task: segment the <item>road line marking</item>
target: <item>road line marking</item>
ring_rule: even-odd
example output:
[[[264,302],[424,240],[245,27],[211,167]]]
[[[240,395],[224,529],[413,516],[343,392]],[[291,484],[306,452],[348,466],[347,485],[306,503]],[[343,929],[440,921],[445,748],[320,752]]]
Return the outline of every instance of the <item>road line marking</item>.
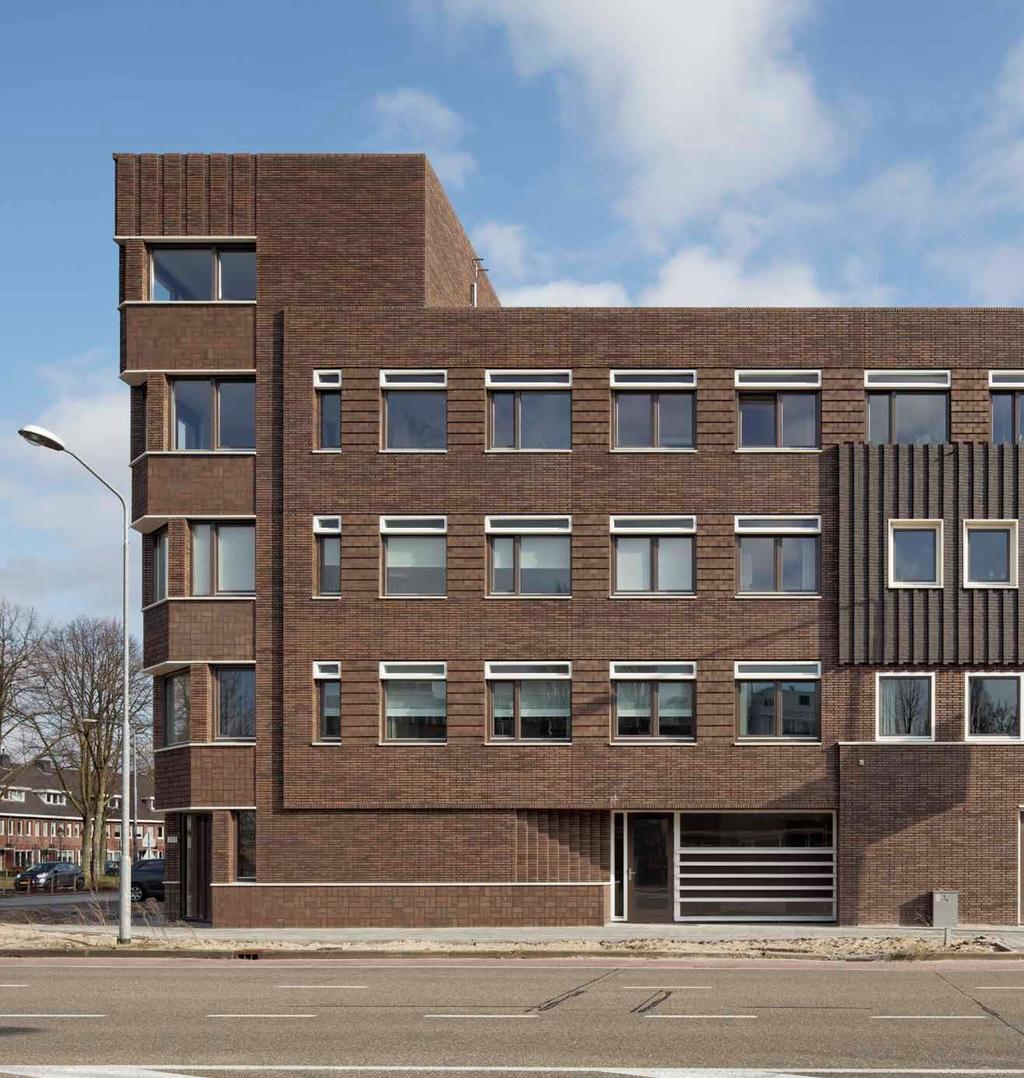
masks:
[[[0,988],[26,988],[30,986],[27,984],[0,984]]]
[[[351,985],[341,984],[333,985],[329,984],[325,985],[303,985],[288,984],[275,986],[279,989],[301,989],[305,990],[336,989],[367,989],[366,985]]]
[[[870,1019],[899,1020],[984,1020],[993,1016],[987,1015],[927,1015],[906,1014],[902,1015],[871,1015]]]
[[[234,1013],[232,1014],[209,1014],[204,1017],[210,1018],[223,1019],[270,1019],[293,1018],[315,1018],[319,1015],[311,1013],[279,1013],[275,1014],[261,1013]]]
[[[89,1013],[0,1013],[0,1019],[33,1018],[57,1018],[80,1019],[105,1018],[107,1014]]]
[[[641,1017],[655,1019],[757,1019],[759,1016],[755,1014],[666,1014],[657,1013],[653,1014],[646,1014]]]
[[[436,1019],[536,1019],[541,1016],[534,1014],[516,1013],[518,1014],[425,1014],[423,1018]]]
[[[975,986],[975,990],[1017,990],[1024,991],[1024,985],[1019,986]]]
[[[665,990],[675,991],[678,990],[714,990],[713,986],[693,985],[625,985],[617,986],[612,982],[608,982],[610,986],[628,989]]]

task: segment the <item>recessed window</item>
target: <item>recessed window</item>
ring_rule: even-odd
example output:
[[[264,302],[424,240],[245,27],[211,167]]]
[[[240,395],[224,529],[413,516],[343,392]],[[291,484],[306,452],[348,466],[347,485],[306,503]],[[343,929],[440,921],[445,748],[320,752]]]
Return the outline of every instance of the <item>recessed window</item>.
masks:
[[[192,595],[252,595],[255,590],[255,526],[251,524],[225,523],[193,523],[192,528]]]
[[[485,665],[485,677],[488,687],[490,738],[495,741],[569,741],[571,737],[571,664],[562,662],[546,663],[490,662]]]
[[[177,378],[172,381],[172,449],[182,451],[251,450],[255,448],[255,381],[242,379],[205,379]]]
[[[966,676],[967,734],[969,738],[1004,738],[1019,739],[1021,735],[1020,712],[1020,693],[1021,679],[1019,675],[1008,676],[1002,675],[970,674]]]
[[[930,674],[879,674],[877,680],[877,735],[879,739],[900,740],[932,739],[934,720],[934,677]]]
[[[774,662],[737,662],[735,667],[738,719],[738,738],[743,739],[779,738],[803,740],[820,739],[820,664]]]
[[[384,699],[384,739],[388,741],[409,742],[444,742],[446,738],[446,663],[382,662],[379,667]]]
[[[819,567],[820,517],[770,517],[736,516],[736,522],[739,593],[744,594],[817,594],[819,590]]]
[[[568,596],[571,591],[571,517],[487,517],[485,523],[489,544],[489,594],[496,596]]]
[[[340,516],[314,516],[313,527],[317,557],[317,595],[326,596],[341,595],[341,537],[342,525]]]
[[[738,394],[738,446],[742,449],[813,449],[820,447],[819,426],[819,394],[821,375],[819,370],[738,370],[733,377]]]
[[[165,741],[168,745],[187,742],[189,738],[190,702],[190,677],[188,671],[182,671],[169,675],[164,680],[165,728]]]
[[[694,593],[694,543],[695,517],[648,517],[614,516],[609,519],[614,552],[612,590],[615,595],[685,595]]]
[[[942,444],[949,441],[949,398],[950,376],[948,371],[878,370],[865,372],[865,385],[867,393],[867,441],[872,444],[909,444],[913,445]]]
[[[235,812],[236,844],[236,878],[240,880],[256,878],[256,812],[251,810],[243,810]]]
[[[427,597],[445,596],[446,591],[446,539],[447,521],[445,517],[380,517],[383,551],[383,594],[390,596]]]
[[[571,449],[571,371],[486,371],[485,383],[489,396],[489,446],[493,449],[528,451],[555,451]]]
[[[316,396],[318,435],[317,448],[325,450],[341,450],[341,399],[342,371],[336,370],[314,370],[313,375],[314,392]]]
[[[889,586],[893,588],[913,588],[942,587],[943,579],[942,554],[942,521],[936,520],[891,519],[889,523]]]
[[[966,549],[964,560],[964,587],[969,588],[1017,588],[1018,568],[1018,526],[1016,520],[964,520],[964,541]]]
[[[406,370],[380,371],[383,412],[383,449],[391,451],[442,451],[446,449],[446,399],[447,375],[446,371]]]
[[[624,740],[649,738],[660,739],[693,740],[696,736],[695,717],[695,685],[696,669],[693,663],[613,663],[609,664],[613,691],[613,728],[615,738]]]
[[[645,370],[620,370],[610,372],[613,403],[613,448],[618,449],[647,450],[672,450],[693,449],[695,441],[695,397],[696,373],[691,371]]]
[[[153,601],[158,602],[167,598],[168,592],[168,536],[167,529],[163,528],[156,533],[153,540]]]
[[[236,667],[220,666],[215,669],[216,692],[215,697],[215,721],[216,737],[223,739],[253,739],[255,735],[255,669],[251,667]]]
[[[220,300],[231,301],[251,301],[256,299],[256,253],[253,247],[227,246],[220,247],[178,246],[151,248],[152,270],[151,299],[155,301],[199,302]]]
[[[341,737],[341,664],[337,662],[314,662],[313,667],[313,675],[317,698],[318,722],[318,740],[323,741],[339,741]]]

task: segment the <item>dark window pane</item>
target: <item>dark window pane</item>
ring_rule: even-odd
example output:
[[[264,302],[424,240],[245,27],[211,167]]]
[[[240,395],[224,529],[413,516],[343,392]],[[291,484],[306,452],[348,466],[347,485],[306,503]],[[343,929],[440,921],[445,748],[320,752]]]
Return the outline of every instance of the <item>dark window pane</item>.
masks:
[[[570,684],[568,680],[522,680],[519,687],[520,699],[520,737],[526,739],[535,738],[568,739],[570,722]]]
[[[935,583],[937,579],[937,558],[936,554],[937,534],[935,530],[930,528],[894,528],[892,544],[893,558],[893,580],[898,583]]]
[[[220,267],[221,300],[256,300],[256,252],[249,250],[241,250],[221,249],[219,253]]]
[[[884,677],[879,679],[879,735],[885,737],[927,737],[931,735],[931,682],[929,678],[911,677]]]
[[[385,544],[386,570],[385,592],[389,595],[444,595],[446,584],[446,538],[437,536],[388,536]]]
[[[647,537],[634,537],[618,536],[615,541],[616,567],[616,591],[624,593],[637,592],[650,592],[652,585],[652,540]]]
[[[341,567],[340,563],[341,541],[339,536],[321,536],[318,541],[319,551],[319,594],[328,595],[341,594]]]
[[[654,443],[652,397],[651,393],[616,393],[616,446],[622,448],[650,448]]]
[[[222,524],[217,526],[217,536],[218,592],[246,593],[255,591],[255,551],[254,547],[255,529],[253,525],[228,525]]]
[[[743,681],[738,683],[739,713],[739,732],[741,736],[775,736],[775,682],[765,682]]]
[[[511,738],[515,737],[514,716],[514,684],[510,682],[491,682],[493,733],[494,738]]]
[[[386,449],[444,449],[446,445],[446,392],[432,391],[394,391],[386,393],[387,430],[386,437]]]
[[[571,393],[563,391],[522,391],[520,403],[520,449],[569,449],[571,445]]]
[[[779,398],[782,412],[782,428],[780,445],[793,448],[817,447],[818,443],[817,419],[818,407],[818,395],[814,393],[782,393]]]
[[[153,274],[152,299],[158,301],[208,301],[214,298],[213,271],[213,256],[210,249],[183,248],[165,248],[152,250]]]
[[[176,674],[167,678],[165,684],[165,709],[166,713],[165,736],[167,745],[188,741],[189,735],[190,682],[188,674]]]
[[[212,559],[213,527],[208,524],[197,523],[192,526],[192,595],[207,595],[212,593],[212,582],[211,577]]]
[[[814,537],[797,537],[781,537],[782,579],[782,592],[815,593],[818,589],[817,575],[818,561],[818,539]]]
[[[255,383],[250,381],[224,381],[219,384],[219,448],[232,449],[255,449]]]
[[[870,444],[886,444],[890,442],[890,402],[889,395],[885,393],[869,393],[867,397],[868,417],[868,440]]]
[[[694,706],[694,684],[690,682],[675,681],[657,683],[659,726],[659,735],[667,737],[684,737],[691,738],[695,736]]]
[[[256,812],[250,811],[238,811],[236,815],[237,837],[237,850],[236,875],[238,879],[254,879],[256,875]]]
[[[905,392],[893,394],[894,423],[893,442],[900,444],[939,444],[948,442],[948,395],[941,393],[923,393]]]
[[[520,541],[520,593],[525,594],[570,594],[571,589],[570,574],[570,539],[563,536],[523,536]]]
[[[991,397],[992,419],[992,441],[997,444],[1011,444],[1014,440],[1013,420],[1014,416],[1014,396],[1010,393],[993,393]]]
[[[819,732],[818,707],[818,683],[809,681],[781,682],[780,690],[782,713],[782,737],[817,737]]]
[[[213,448],[212,440],[213,434],[212,412],[213,402],[212,382],[208,380],[176,379],[173,384],[174,402],[174,450],[209,450]]]
[[[492,448],[515,448],[515,402],[516,394],[512,392],[493,392],[491,396],[492,418],[491,444]]]
[[[740,447],[772,447],[776,445],[776,433],[775,424],[776,402],[774,396],[757,396],[746,394],[739,397]]]
[[[689,593],[693,591],[693,568],[692,537],[667,537],[663,536],[658,539],[658,553],[656,590],[661,593]]]
[[[446,735],[446,683],[442,680],[407,681],[401,680],[391,680],[386,685],[386,734],[389,739],[408,740],[443,740]]]
[[[1019,682],[1017,678],[983,677],[971,677],[969,686],[970,726],[970,735],[987,736],[1004,736],[1017,737],[1020,733],[1019,708]]]
[[[341,681],[333,680],[318,681],[319,691],[320,717],[320,737],[324,739],[338,739],[341,735],[340,725],[341,717]]]
[[[1016,440],[1018,443],[1024,441],[1024,393],[1019,393],[1015,395],[1016,399]]]
[[[515,590],[514,555],[515,541],[513,537],[495,537],[492,541],[491,547],[492,555],[492,574],[491,591],[495,594],[512,594]]]
[[[636,681],[616,681],[615,686],[617,726],[617,736],[649,736],[653,734],[652,693],[653,683]]]
[[[989,584],[1010,583],[1010,529],[998,528],[967,528],[968,556],[968,582]]]
[[[690,393],[678,393],[666,392],[659,394],[659,434],[658,445],[662,448],[692,448],[694,444],[694,395]]]
[[[341,449],[341,391],[322,391],[318,393],[319,403],[319,447],[325,449]]]
[[[762,537],[742,536],[739,541],[740,581],[740,592],[775,592],[775,540],[771,537]]]
[[[222,668],[217,671],[218,693],[218,736],[222,738],[251,738],[255,736],[255,671],[251,668]]]

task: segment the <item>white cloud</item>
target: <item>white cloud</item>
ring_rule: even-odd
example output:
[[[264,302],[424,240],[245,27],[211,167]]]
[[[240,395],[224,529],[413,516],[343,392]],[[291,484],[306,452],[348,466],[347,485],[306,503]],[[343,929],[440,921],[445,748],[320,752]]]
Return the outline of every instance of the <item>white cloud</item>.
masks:
[[[417,88],[401,87],[375,95],[372,104],[376,125],[373,142],[389,149],[400,152],[426,152],[441,181],[458,188],[477,165],[473,156],[461,147],[466,128],[460,117],[437,97]]]
[[[965,288],[971,301],[980,305],[1017,306],[1024,304],[1024,243],[1003,242],[995,244],[944,248],[933,253],[930,259],[933,265],[945,271]]]
[[[547,306],[570,307],[614,307],[631,305],[623,285],[610,281],[588,283],[565,279],[545,283],[501,290],[500,297],[503,307],[542,307]]]
[[[522,225],[506,223],[491,220],[482,222],[472,230],[472,239],[475,250],[484,259],[488,269],[498,275],[516,279],[525,275],[527,263],[527,241],[525,229]]]

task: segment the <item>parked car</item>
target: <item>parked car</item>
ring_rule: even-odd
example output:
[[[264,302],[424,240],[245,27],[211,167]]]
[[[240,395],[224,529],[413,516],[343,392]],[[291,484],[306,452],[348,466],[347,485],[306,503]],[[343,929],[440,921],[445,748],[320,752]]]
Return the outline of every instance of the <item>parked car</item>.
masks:
[[[23,891],[40,889],[51,890],[81,890],[86,886],[81,868],[73,863],[62,861],[48,861],[39,863],[18,873],[14,878],[14,890]]]
[[[104,862],[103,874],[107,876],[119,876],[120,870],[120,860],[108,860]]]
[[[137,861],[132,865],[131,876],[131,901],[141,902],[152,897],[160,901],[164,901],[164,888],[165,862],[162,857]]]

